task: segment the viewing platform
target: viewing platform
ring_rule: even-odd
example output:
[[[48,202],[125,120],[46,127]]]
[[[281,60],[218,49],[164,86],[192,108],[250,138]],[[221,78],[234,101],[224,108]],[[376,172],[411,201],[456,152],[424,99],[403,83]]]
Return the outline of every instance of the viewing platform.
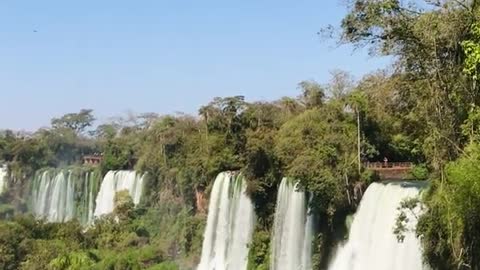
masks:
[[[401,180],[407,180],[412,179],[411,171],[414,165],[413,163],[409,162],[364,162],[364,167],[373,171],[379,176],[380,180],[384,181]]]
[[[84,165],[99,165],[103,159],[103,155],[85,155],[87,156],[83,156],[82,160]]]

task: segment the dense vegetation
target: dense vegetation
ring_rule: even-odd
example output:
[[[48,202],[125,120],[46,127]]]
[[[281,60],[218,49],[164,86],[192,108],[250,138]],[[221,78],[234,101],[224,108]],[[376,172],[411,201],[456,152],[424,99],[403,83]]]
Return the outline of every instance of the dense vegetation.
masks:
[[[2,198],[2,202],[12,202],[13,207],[2,206],[8,213],[25,211],[25,189],[36,170],[46,167],[59,167],[78,163],[83,154],[103,153],[104,158],[99,169],[102,174],[111,169],[135,169],[149,174],[144,202],[135,210],[128,196],[119,193],[115,212],[85,231],[75,221],[64,224],[46,224],[26,216],[10,218],[0,223],[0,265],[2,269],[153,269],[172,269],[192,267],[198,259],[206,210],[196,199],[198,194],[208,193],[215,175],[225,170],[242,170],[248,180],[248,192],[255,204],[258,220],[249,257],[249,269],[268,269],[270,236],[277,186],[283,175],[301,180],[302,188],[312,193],[312,209],[322,222],[318,226],[318,236],[315,242],[315,263],[317,268],[324,266],[331,246],[335,239],[334,231],[343,231],[345,216],[355,210],[357,199],[353,189],[367,186],[373,175],[361,166],[362,161],[379,160],[386,156],[392,161],[412,161],[419,165],[413,173],[420,179],[429,176],[431,183],[421,202],[425,210],[419,218],[417,233],[421,238],[425,260],[435,269],[480,269],[480,161],[480,103],[478,70],[480,61],[480,15],[477,1],[463,0],[422,1],[374,0],[350,0],[349,11],[338,30],[328,26],[322,33],[339,33],[339,42],[369,47],[373,55],[390,55],[395,63],[388,69],[375,72],[356,82],[344,71],[334,71],[329,82],[322,84],[307,80],[299,84],[300,95],[295,98],[286,97],[273,102],[246,102],[242,96],[218,98],[199,109],[199,116],[142,114],[102,124],[93,129],[94,115],[90,109],[52,119],[52,126],[27,135],[6,131],[0,135],[0,159],[8,163],[14,185]]]
[[[178,255],[182,264],[198,258],[204,219],[204,211],[196,200],[196,194],[208,191],[217,173],[228,170],[241,170],[249,177],[248,191],[254,200],[259,219],[254,250],[260,249],[252,255],[252,267],[268,264],[267,256],[260,255],[268,253],[269,237],[261,237],[269,234],[273,221],[273,214],[277,185],[284,174],[302,180],[303,186],[315,195],[312,204],[318,214],[324,216],[328,222],[322,225],[325,230],[332,229],[334,217],[352,210],[345,192],[345,177],[349,178],[352,184],[360,180],[357,163],[356,146],[357,140],[356,113],[348,108],[353,104],[348,95],[352,88],[347,82],[348,76],[340,72],[336,74],[338,81],[322,86],[314,82],[300,82],[301,97],[295,98],[285,98],[279,101],[248,103],[241,96],[216,99],[200,109],[200,118],[182,115],[173,116],[139,115],[127,121],[118,121],[101,125],[94,130],[86,131],[94,118],[90,109],[52,120],[52,127],[29,135],[17,136],[11,132],[6,132],[2,137],[2,157],[8,163],[17,186],[28,186],[35,171],[46,166],[63,166],[68,155],[70,163],[78,163],[81,154],[103,152],[103,159],[99,169],[102,173],[116,169],[135,169],[149,174],[144,206],[145,211],[128,219],[132,222],[152,222],[147,232],[151,235],[158,230],[175,231],[168,234],[156,234],[153,238],[141,243],[146,247],[152,246],[149,240],[161,242],[157,246],[174,261]],[[14,200],[20,209],[26,209],[22,189],[4,195],[5,201]],[[118,239],[109,244],[128,241],[136,231],[125,224]],[[108,256],[103,250],[108,246],[80,244],[73,252],[100,250],[101,255]],[[156,223],[151,220],[154,213],[162,217],[173,215],[168,221]],[[327,99],[325,94],[335,87],[344,93]],[[88,233],[94,233],[105,224],[100,220]],[[23,159],[25,153],[42,161],[33,163],[31,159]],[[122,245],[121,250],[129,253],[135,247]],[[94,262],[99,263],[107,259],[99,255]],[[28,251],[25,255],[36,256],[35,251]],[[107,230],[109,239],[117,236]],[[52,261],[46,261],[42,267],[47,267]],[[14,261],[25,261],[27,256]],[[115,228],[122,226],[108,223]]]

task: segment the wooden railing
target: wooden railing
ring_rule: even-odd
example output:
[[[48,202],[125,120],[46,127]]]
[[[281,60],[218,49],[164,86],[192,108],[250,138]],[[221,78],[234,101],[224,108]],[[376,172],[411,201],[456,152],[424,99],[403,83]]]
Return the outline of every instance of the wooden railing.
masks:
[[[364,165],[364,167],[372,169],[393,168],[398,169],[402,168],[403,169],[410,169],[413,167],[413,163],[409,162],[366,162],[362,165]]]
[[[103,157],[102,155],[85,155],[87,156],[83,156],[83,163],[86,164],[96,165],[100,163],[102,161]]]

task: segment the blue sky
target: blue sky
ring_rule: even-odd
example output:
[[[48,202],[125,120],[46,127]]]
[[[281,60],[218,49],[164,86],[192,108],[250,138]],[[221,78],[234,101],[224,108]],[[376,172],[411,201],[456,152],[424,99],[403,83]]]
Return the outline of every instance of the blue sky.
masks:
[[[322,83],[328,81],[330,69],[343,69],[352,73],[357,78],[388,63],[387,59],[372,58],[364,51],[355,51],[349,46],[336,47],[333,42],[322,42],[316,34],[321,27],[330,24],[338,25],[347,10],[336,0],[289,1],[275,0],[216,1],[106,0],[99,1],[31,0],[2,0],[0,6],[0,128],[32,130],[47,125],[52,117],[86,108],[94,109],[99,121],[105,121],[108,117],[133,112],[155,112],[163,114],[178,112],[195,113],[200,106],[207,103],[215,96],[244,95],[249,100],[272,100],[284,96],[298,96],[297,84],[302,80],[313,79]]]

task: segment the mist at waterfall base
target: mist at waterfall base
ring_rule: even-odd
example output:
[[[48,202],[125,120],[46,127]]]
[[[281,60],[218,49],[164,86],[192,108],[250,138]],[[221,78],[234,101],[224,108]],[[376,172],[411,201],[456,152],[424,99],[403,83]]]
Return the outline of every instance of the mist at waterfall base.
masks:
[[[128,190],[135,204],[139,203],[143,187],[143,178],[133,171],[109,171],[104,178],[98,192],[99,176],[93,171],[77,172],[73,170],[47,169],[36,173],[32,183],[31,199],[31,209],[34,215],[40,219],[44,219],[49,222],[65,222],[76,218],[83,224],[89,224],[93,222],[94,217],[98,217],[112,212],[114,207],[114,199],[115,193],[121,190]]]
[[[298,184],[284,177],[281,183],[278,191],[271,247],[271,265],[270,269],[275,270],[311,270],[311,263],[313,232],[313,216],[308,214],[307,198],[306,193],[298,190]]]
[[[422,262],[422,256],[420,248],[420,243],[413,232],[407,232],[404,241],[400,243],[393,232],[396,218],[398,214],[398,208],[403,200],[407,198],[417,197],[419,193],[419,186],[411,183],[390,183],[386,184],[376,183],[372,183],[369,187],[363,197],[358,210],[354,218],[349,235],[349,239],[344,246],[340,247],[334,259],[329,268],[331,270],[416,270],[427,269]],[[410,216],[408,225],[412,230],[416,225],[416,219]]]
[[[219,173],[215,181],[211,192],[209,206],[206,230],[205,230],[200,264],[198,266],[197,270],[246,270],[248,262],[248,245],[251,240],[255,222],[254,206],[246,193],[246,183],[241,175],[237,175],[229,172]]]

